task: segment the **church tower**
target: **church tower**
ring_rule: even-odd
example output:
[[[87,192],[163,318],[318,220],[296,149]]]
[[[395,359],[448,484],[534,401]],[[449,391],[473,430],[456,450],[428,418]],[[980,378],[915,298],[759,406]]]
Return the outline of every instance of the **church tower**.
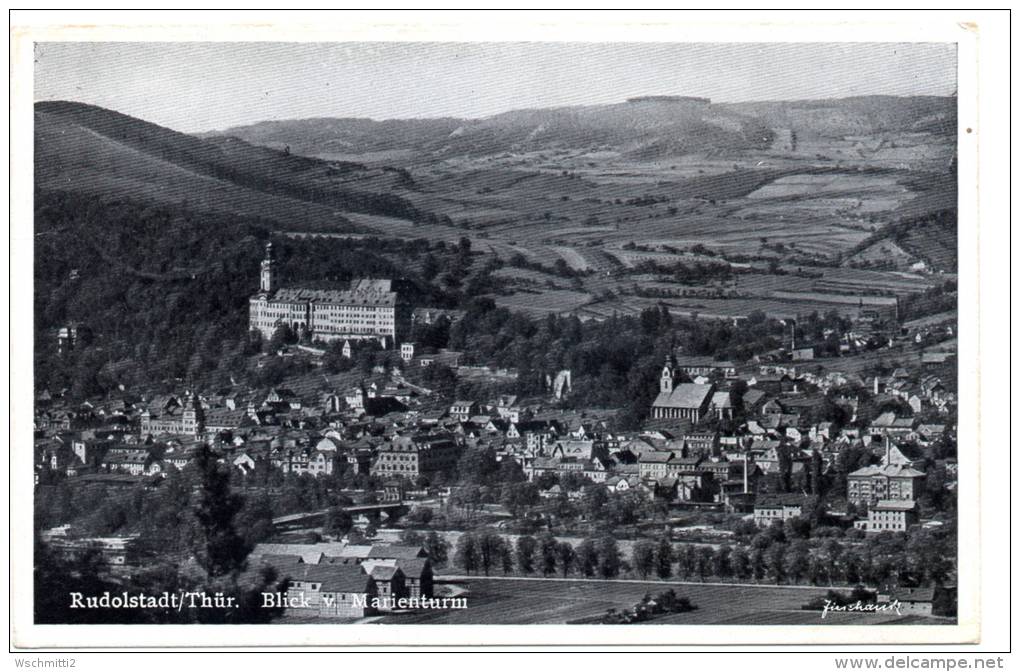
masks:
[[[671,360],[668,356],[661,374],[660,381],[660,392],[668,394],[672,393],[674,386],[674,372]]]
[[[261,263],[261,270],[260,291],[267,294],[274,292],[274,270],[275,262],[273,258],[272,242],[267,242],[265,249],[265,256]]]
[[[200,399],[194,392],[190,392],[182,413],[182,433],[189,434],[198,437],[204,432],[204,413]]]

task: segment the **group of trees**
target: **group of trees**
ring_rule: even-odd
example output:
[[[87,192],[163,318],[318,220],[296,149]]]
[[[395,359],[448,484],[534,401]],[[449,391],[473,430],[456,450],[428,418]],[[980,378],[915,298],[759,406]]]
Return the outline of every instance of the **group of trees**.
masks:
[[[637,623],[651,620],[661,615],[689,612],[698,608],[688,598],[677,595],[674,589],[670,588],[653,596],[647,592],[643,597],[633,608],[619,611],[615,609],[608,609],[606,614],[593,621],[600,624],[624,624]]]
[[[39,530],[68,523],[84,536],[103,536],[137,534],[142,548],[163,553],[181,553],[191,548],[204,522],[195,513],[205,495],[202,484],[208,477],[202,470],[207,467],[196,459],[181,471],[171,470],[155,489],[141,485],[122,491],[104,486],[90,485],[78,486],[66,480],[38,489],[35,498],[35,526]],[[223,481],[216,481],[215,486],[230,489],[216,494],[237,509],[231,516],[246,547],[270,538],[275,532],[272,520],[278,514],[279,502],[264,491],[244,496],[235,483],[236,476],[221,465]]]
[[[491,529],[483,528],[462,533],[457,540],[454,558],[455,565],[469,574],[482,573],[487,576],[494,570],[500,570],[505,575],[516,572],[521,575],[541,574],[546,577],[559,574],[562,578],[574,574],[587,577],[616,578],[627,566],[618,547],[616,539],[608,535],[597,539],[585,539],[575,546],[548,533],[539,536],[523,535],[513,541]]]
[[[678,262],[671,264],[663,264],[648,260],[644,260],[628,270],[628,274],[638,275],[651,274],[684,285],[700,285],[715,281],[728,281],[732,276],[732,268],[729,263],[705,262],[700,261],[688,262]]]

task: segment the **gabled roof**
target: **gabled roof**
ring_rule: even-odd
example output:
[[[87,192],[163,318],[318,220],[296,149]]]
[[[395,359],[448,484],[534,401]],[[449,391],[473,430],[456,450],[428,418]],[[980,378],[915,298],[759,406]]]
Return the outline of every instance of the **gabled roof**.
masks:
[[[924,473],[917,470],[901,464],[895,464],[883,467],[873,466],[867,466],[849,474],[849,477],[866,477],[879,475],[891,478],[895,477],[904,478],[912,478],[925,477]]]
[[[347,546],[339,542],[325,542],[314,544],[258,543],[251,553],[251,557],[282,556],[300,556],[304,563],[313,564],[319,563],[323,557],[337,557],[342,555]]]
[[[755,500],[755,507],[768,508],[790,507],[799,506],[805,508],[812,508],[818,499],[814,496],[795,493],[786,493],[784,494],[766,494],[758,495]]]
[[[415,579],[419,579],[430,570],[430,563],[427,558],[398,558],[395,565],[400,569],[407,578]]]
[[[427,553],[422,547],[418,546],[398,545],[395,544],[391,545],[373,545],[370,550],[367,557],[374,558],[411,559],[422,557],[427,557]]]
[[[715,392],[712,397],[711,402],[712,406],[719,409],[732,408],[733,406],[729,392]]]
[[[371,569],[370,576],[377,581],[391,581],[401,570],[395,566],[378,564]]]
[[[708,384],[682,383],[676,386],[671,393],[661,392],[653,403],[654,407],[680,408],[687,409],[699,409],[703,407],[715,387]]]
[[[319,591],[324,592],[347,593],[367,593],[372,579],[359,565],[336,564],[308,565],[302,564],[287,572],[293,581],[313,582],[321,584]]]
[[[339,290],[321,290],[305,288],[283,288],[278,290],[270,297],[269,301],[294,302],[313,302],[327,304],[375,306],[393,306],[396,302],[396,294],[387,288],[383,288],[373,283],[386,282],[375,280],[357,280],[352,282],[352,289],[347,291]]]
[[[710,356],[682,355],[676,355],[675,360],[678,367],[705,367],[728,368],[734,368],[734,364],[730,361],[722,360],[715,360]]]
[[[750,407],[755,405],[764,398],[765,398],[766,394],[764,391],[751,388],[747,390],[744,394],[742,399],[745,406]]]
[[[901,602],[933,602],[935,594],[935,587],[898,587],[887,591],[890,600],[897,600]]]

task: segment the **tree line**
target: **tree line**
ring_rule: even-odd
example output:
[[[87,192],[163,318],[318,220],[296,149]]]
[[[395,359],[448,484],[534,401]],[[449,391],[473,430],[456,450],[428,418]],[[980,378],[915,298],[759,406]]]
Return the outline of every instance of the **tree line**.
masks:
[[[617,540],[609,534],[583,539],[575,544],[548,533],[507,537],[488,527],[465,532],[458,537],[453,556],[454,565],[466,573],[488,576],[496,571],[503,575],[610,579],[624,577],[707,581],[818,585],[880,585],[890,581],[904,585],[942,585],[954,575],[951,549],[955,542],[955,532],[913,531],[901,534],[885,533],[856,542],[833,538],[813,539],[787,537],[782,524],[765,529],[741,544],[673,544],[668,538],[636,540],[628,556],[621,552]]]

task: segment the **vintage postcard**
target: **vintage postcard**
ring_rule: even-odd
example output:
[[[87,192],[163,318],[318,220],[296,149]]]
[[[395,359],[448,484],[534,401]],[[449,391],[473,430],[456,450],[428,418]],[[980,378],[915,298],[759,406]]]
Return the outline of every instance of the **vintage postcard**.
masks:
[[[396,26],[398,15],[333,24],[178,25],[14,27],[14,282],[33,291],[13,300],[12,527],[16,540],[13,644],[23,647],[590,644],[964,644],[978,640],[977,467],[975,213],[975,29],[956,24],[634,22],[498,24],[482,19]]]

